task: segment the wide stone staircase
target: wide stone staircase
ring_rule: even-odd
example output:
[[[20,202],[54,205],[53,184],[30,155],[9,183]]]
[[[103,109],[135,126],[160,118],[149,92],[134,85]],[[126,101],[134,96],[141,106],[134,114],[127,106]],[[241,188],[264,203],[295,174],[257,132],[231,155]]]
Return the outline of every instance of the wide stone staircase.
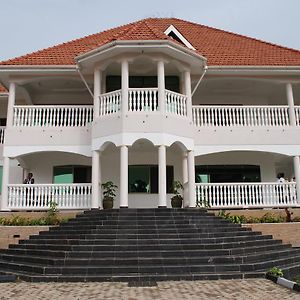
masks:
[[[59,226],[31,237],[27,240],[21,240],[18,245],[10,245],[9,249],[0,251],[0,271],[9,274],[16,274],[20,279],[32,281],[140,281],[223,279],[262,277],[269,268],[274,266],[281,267],[287,271],[297,269],[300,265],[300,248],[293,248],[289,245],[284,245],[280,240],[273,240],[271,236],[262,234],[229,222],[200,209],[163,209],[145,209],[95,210],[87,211]]]

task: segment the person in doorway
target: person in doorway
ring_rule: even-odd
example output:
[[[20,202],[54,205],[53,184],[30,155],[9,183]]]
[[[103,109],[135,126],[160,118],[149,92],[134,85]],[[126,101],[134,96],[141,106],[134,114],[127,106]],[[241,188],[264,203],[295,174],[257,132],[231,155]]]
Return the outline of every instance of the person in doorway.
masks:
[[[27,178],[25,178],[24,183],[25,184],[34,184],[34,180],[33,173],[29,172],[31,173],[28,173]]]
[[[284,177],[284,173],[278,173],[277,178],[277,182],[282,183],[284,183],[286,181]]]
[[[34,188],[30,187],[26,187],[25,192],[25,205],[29,207],[33,204],[35,192],[34,194]],[[34,180],[33,173],[29,172],[27,176],[24,181],[24,184],[34,184]]]

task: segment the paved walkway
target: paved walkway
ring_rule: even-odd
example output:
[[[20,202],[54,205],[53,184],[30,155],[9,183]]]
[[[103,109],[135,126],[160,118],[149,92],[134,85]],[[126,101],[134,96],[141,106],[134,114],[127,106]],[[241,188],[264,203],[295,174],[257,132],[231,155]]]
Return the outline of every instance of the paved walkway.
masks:
[[[211,299],[234,300],[238,299],[247,300],[267,300],[300,299],[300,294],[281,287],[263,279],[250,279],[246,280],[198,281],[190,282],[183,281],[181,282],[159,282],[157,287],[130,287],[125,283],[27,283],[23,282],[17,283],[0,283],[0,299],[19,299],[34,300],[38,299],[71,300],[77,299],[84,300],[100,299],[111,300],[135,300],[140,299],[142,300],[155,299],[169,300],[174,299],[195,299],[200,300]]]

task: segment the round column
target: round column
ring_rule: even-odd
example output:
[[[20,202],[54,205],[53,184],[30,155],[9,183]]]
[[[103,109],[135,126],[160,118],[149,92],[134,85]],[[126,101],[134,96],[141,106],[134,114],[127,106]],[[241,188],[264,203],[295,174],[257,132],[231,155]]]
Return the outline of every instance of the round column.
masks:
[[[129,80],[129,64],[127,60],[122,60],[121,65],[121,107],[122,115],[125,116],[128,112],[128,98]]]
[[[188,202],[189,197],[188,190],[188,168],[187,155],[188,154],[184,153],[182,159],[182,173],[183,195],[183,207],[188,207],[189,205],[189,200]]]
[[[187,117],[190,119],[192,119],[192,103],[191,86],[191,78],[190,71],[185,71],[184,74],[184,87],[185,93],[187,97],[187,102],[186,106],[187,112]]]
[[[300,204],[300,165],[299,156],[294,156],[293,158],[294,172],[296,185],[297,199],[298,204]]]
[[[100,152],[96,151],[93,151],[92,156],[92,203],[91,208],[93,209],[97,209],[100,207],[102,207],[101,198],[101,191],[100,180],[101,182],[100,175]]]
[[[189,200],[189,207],[196,207],[196,199],[195,180],[195,164],[194,151],[188,151],[187,159],[188,161],[188,182]]]
[[[3,160],[3,167],[2,186],[2,193],[1,198],[0,209],[1,211],[5,211],[8,210],[8,190],[10,165],[10,158],[8,157],[4,157]]]
[[[98,118],[100,114],[100,100],[99,98],[101,94],[101,72],[99,69],[95,69],[94,74],[94,119]]]
[[[7,116],[7,126],[8,128],[13,126],[13,114],[15,102],[16,90],[16,84],[13,82],[12,81],[9,85],[9,95],[8,99]]]
[[[160,114],[165,114],[166,110],[165,95],[165,77],[164,62],[163,60],[159,60],[157,63],[157,67],[158,85],[158,101],[159,111],[162,113]]]
[[[167,206],[166,187],[166,146],[162,145],[158,147],[158,154],[159,170],[159,174],[158,178],[159,182],[159,202],[158,207],[165,207]]]
[[[123,144],[120,148],[120,208],[128,208],[128,147],[124,145]]]
[[[289,82],[286,86],[286,91],[288,103],[289,109],[289,113],[290,125],[292,126],[296,126],[296,119],[294,105],[293,89],[291,84]]]

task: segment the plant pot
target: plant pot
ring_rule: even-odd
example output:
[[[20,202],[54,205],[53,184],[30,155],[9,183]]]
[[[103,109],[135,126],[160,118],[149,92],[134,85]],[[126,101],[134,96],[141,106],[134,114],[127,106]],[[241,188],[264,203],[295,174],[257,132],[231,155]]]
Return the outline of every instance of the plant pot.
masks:
[[[181,208],[182,206],[183,199],[182,196],[178,195],[171,198],[171,206],[174,208]]]
[[[107,197],[103,199],[103,209],[112,209],[113,207],[113,205],[114,199],[110,197]]]
[[[277,283],[278,278],[279,277],[272,274],[268,273],[267,272],[265,276],[266,278],[267,279],[268,279],[274,282],[275,283]]]

